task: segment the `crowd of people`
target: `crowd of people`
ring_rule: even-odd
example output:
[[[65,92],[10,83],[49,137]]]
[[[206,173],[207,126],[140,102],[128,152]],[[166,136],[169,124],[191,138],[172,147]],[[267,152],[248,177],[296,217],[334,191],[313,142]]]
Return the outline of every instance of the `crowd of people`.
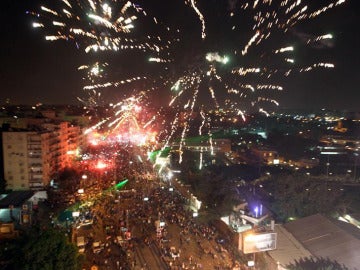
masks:
[[[90,217],[91,221],[87,226],[73,226],[73,241],[78,236],[84,236],[87,244],[85,249],[86,261],[84,268],[89,269],[94,266],[100,269],[214,269],[243,269],[236,260],[234,254],[225,246],[215,241],[219,233],[213,226],[201,222],[195,217],[189,206],[190,197],[173,187],[170,181],[162,179],[152,171],[152,167],[139,159],[137,160],[126,159],[122,156],[123,160],[113,173],[104,173],[97,176],[99,181],[92,181],[91,192],[84,196],[86,206],[80,209],[80,217]],[[118,189],[114,188],[114,179],[120,179],[126,178],[128,181],[125,186]],[[153,259],[146,255],[145,249],[150,250],[153,255]],[[85,187],[84,192],[90,192]]]
[[[207,224],[199,223],[188,206],[188,199],[175,189],[169,188],[168,184],[151,180],[139,180],[131,182],[128,189],[119,191],[112,190],[96,200],[92,208],[94,219],[90,232],[83,228],[80,233],[87,233],[88,245],[87,257],[91,256],[90,263],[106,269],[153,269],[150,262],[146,262],[146,258],[141,260],[137,250],[145,247],[155,250],[166,269],[210,269],[236,269],[238,264],[228,250],[214,240],[218,234],[215,228]],[[104,248],[97,254],[92,254],[91,244],[99,240]]]

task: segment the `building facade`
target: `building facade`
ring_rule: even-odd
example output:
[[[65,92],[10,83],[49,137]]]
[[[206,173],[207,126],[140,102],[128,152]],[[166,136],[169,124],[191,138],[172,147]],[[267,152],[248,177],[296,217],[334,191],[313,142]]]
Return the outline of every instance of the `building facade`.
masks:
[[[6,181],[8,189],[16,190],[41,189],[49,184],[52,176],[64,168],[71,165],[78,147],[81,145],[81,132],[80,127],[72,126],[67,122],[62,122],[58,124],[49,124],[40,131],[7,131],[2,133],[4,169],[4,177]]]

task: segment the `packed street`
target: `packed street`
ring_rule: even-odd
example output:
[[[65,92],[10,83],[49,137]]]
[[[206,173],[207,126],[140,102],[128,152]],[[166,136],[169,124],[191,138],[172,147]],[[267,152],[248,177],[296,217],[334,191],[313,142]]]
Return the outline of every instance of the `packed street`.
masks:
[[[86,257],[85,269],[125,269],[240,269],[239,265],[223,245],[216,242],[217,234],[215,229],[203,224],[199,224],[189,208],[187,208],[187,199],[176,190],[161,182],[142,179],[129,184],[128,189],[118,190],[110,190],[97,197],[90,209],[93,220],[92,224],[82,226],[74,229],[72,238],[74,242],[80,237],[84,237],[85,246],[84,253]]]

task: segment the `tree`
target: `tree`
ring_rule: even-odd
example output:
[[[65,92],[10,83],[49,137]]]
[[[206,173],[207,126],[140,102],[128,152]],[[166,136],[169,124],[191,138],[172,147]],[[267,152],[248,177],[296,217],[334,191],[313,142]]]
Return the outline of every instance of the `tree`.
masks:
[[[46,229],[42,230],[36,229],[29,232],[18,240],[12,245],[17,247],[17,249],[9,248],[9,249],[7,256],[12,255],[12,259],[9,264],[9,269],[30,270],[80,270],[83,261],[83,257],[79,255],[77,248],[74,244],[70,243],[64,234],[60,231],[52,229]]]
[[[294,263],[291,264],[286,267],[290,270],[309,270],[313,269],[320,270],[349,270],[346,266],[342,265],[335,261],[331,261],[330,259],[320,258],[310,258],[306,257],[308,258],[302,258]]]
[[[80,173],[76,170],[72,168],[68,167],[66,167],[60,172],[58,177],[59,185],[60,189],[61,189],[70,193],[73,193],[79,186],[81,177]]]
[[[264,188],[274,196],[270,203],[273,211],[279,220],[284,221],[291,217],[303,217],[318,213],[321,213],[325,215],[331,215],[343,212],[345,207],[343,193],[337,183],[328,184],[311,177],[292,175],[282,175],[271,178]]]

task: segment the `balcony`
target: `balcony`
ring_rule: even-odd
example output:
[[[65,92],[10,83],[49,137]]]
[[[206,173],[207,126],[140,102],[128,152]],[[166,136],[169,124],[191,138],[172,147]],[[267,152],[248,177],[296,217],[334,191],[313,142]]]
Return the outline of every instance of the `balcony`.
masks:
[[[41,147],[40,146],[28,145],[28,148],[26,148],[30,151],[41,151]]]
[[[43,171],[41,170],[37,170],[31,169],[29,173],[31,175],[42,175]]]
[[[41,159],[41,155],[29,154],[28,157],[30,159]]]
[[[41,168],[42,168],[42,163],[38,163],[34,162],[35,163],[30,163],[30,167],[34,168],[38,168],[36,167]]]

